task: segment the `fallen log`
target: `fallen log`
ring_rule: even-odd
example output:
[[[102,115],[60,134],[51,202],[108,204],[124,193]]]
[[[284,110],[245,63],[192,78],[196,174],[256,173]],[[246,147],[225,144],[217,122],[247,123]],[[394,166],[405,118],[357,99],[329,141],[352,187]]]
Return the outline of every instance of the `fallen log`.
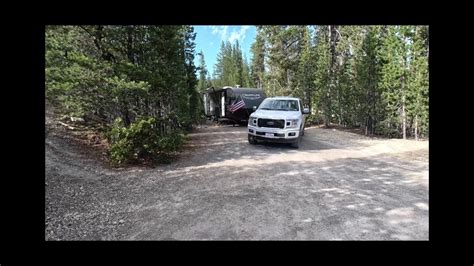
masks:
[[[74,130],[75,128],[67,124],[60,121],[58,121],[58,125],[59,124],[65,127],[70,130]]]

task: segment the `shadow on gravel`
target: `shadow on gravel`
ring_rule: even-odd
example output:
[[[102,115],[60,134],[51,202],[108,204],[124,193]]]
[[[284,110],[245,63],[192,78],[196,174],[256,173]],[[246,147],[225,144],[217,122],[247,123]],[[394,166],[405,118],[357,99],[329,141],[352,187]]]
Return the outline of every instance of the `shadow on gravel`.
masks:
[[[220,171],[208,172],[175,172],[175,179],[169,179],[166,184],[161,184],[164,190],[160,191],[147,190],[144,208],[135,212],[137,224],[141,224],[131,235],[133,239],[161,239],[165,238],[184,239],[336,239],[396,240],[413,239],[419,240],[428,239],[428,193],[427,188],[413,179],[412,174],[427,170],[423,166],[400,164],[375,157],[361,159],[350,158],[312,164],[302,163],[281,163],[266,167],[255,165],[244,167],[228,167]]]

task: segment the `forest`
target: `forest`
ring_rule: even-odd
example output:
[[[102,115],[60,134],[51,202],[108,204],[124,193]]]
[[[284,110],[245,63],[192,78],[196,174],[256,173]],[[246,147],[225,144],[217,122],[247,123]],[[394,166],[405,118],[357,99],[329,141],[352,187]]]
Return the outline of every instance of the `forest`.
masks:
[[[429,138],[429,26],[363,26],[329,25],[307,26],[257,26],[257,35],[252,45],[250,58],[246,58],[238,42],[222,42],[212,77],[209,73],[204,54],[196,51],[195,34],[193,26],[153,26],[149,25],[109,26],[104,25],[68,26],[55,25],[45,27],[45,94],[47,103],[72,120],[87,124],[102,134],[108,140],[110,160],[114,166],[146,160],[165,162],[170,160],[170,154],[179,150],[186,138],[185,134],[204,119],[200,92],[209,87],[236,86],[262,88],[268,96],[299,96],[312,111],[307,124],[322,124],[327,127],[334,125],[363,129],[365,135],[398,138]],[[199,65],[193,64],[197,55]]]

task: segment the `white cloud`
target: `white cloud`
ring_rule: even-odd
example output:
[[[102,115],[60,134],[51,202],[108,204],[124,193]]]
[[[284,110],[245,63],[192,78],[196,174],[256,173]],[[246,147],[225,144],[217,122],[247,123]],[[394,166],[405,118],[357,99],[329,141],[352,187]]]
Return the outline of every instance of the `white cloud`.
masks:
[[[210,26],[210,27],[212,30],[212,34],[216,34],[220,35],[221,39],[222,40],[223,40],[227,38],[227,34],[228,26]]]
[[[213,35],[219,35],[220,37],[220,41],[224,41],[228,40],[229,42],[233,43],[237,40],[241,43],[243,42],[246,36],[246,31],[251,27],[249,26],[240,26],[240,29],[237,30],[233,29],[229,36],[228,32],[229,26],[210,26]]]
[[[234,30],[231,34],[228,40],[232,43],[236,41],[237,40],[240,42],[238,43],[242,43],[246,36],[246,31],[251,27],[249,26],[241,26],[239,31],[238,32]]]
[[[231,35],[228,40],[232,43],[236,40],[240,39],[240,34],[234,31],[231,33]]]

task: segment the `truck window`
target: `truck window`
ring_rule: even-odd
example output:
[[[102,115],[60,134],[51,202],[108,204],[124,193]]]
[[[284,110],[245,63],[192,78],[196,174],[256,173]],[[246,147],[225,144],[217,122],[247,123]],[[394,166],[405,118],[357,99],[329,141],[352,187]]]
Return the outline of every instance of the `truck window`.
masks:
[[[267,110],[271,110],[292,111],[299,111],[299,105],[298,101],[294,100],[290,100],[270,99],[266,99],[261,105],[258,109]]]

